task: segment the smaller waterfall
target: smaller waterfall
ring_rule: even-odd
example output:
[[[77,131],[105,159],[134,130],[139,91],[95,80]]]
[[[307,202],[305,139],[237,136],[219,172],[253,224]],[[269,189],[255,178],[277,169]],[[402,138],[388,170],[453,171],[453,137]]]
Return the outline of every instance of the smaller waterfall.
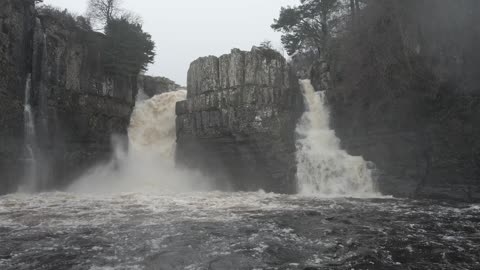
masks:
[[[36,142],[36,132],[34,118],[30,102],[31,96],[31,74],[28,74],[25,85],[24,112],[24,127],[25,155],[24,153],[26,164],[24,174],[23,184],[20,188],[20,191],[25,192],[31,192],[35,191],[36,187],[37,165],[36,155],[35,155],[37,147]]]
[[[296,155],[297,163],[297,179],[299,193],[305,195],[336,196],[348,196],[359,197],[376,196],[374,182],[372,179],[372,171],[368,163],[361,157],[352,156],[340,148],[340,142],[335,133],[330,127],[330,113],[325,103],[325,92],[317,92],[316,93],[309,79],[300,81],[306,105],[306,110],[297,126],[297,134],[298,138],[296,144],[297,151]]]

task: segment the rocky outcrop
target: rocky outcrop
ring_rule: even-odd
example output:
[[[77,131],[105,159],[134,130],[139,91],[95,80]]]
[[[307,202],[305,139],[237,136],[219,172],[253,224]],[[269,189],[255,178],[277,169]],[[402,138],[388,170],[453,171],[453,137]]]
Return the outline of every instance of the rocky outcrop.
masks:
[[[296,123],[303,110],[302,98],[297,81],[283,57],[274,51],[254,47],[249,53],[235,49],[229,54],[218,57],[212,56],[200,58],[191,64],[188,74],[188,96],[186,101],[177,103],[177,162],[184,166],[200,169],[206,174],[217,179],[219,183],[229,183],[234,190],[264,190],[289,193],[295,191],[295,151],[294,134]]]
[[[0,128],[0,194],[14,190],[15,185],[21,177],[25,161],[23,154],[24,150],[23,137],[23,110],[25,82],[31,66],[31,34],[34,22],[33,18],[34,10],[33,1],[25,0],[2,0],[0,3]]]
[[[153,96],[168,92],[175,91],[182,88],[182,87],[173,81],[167,78],[163,77],[155,77],[144,75],[140,75],[138,79],[138,87],[139,91],[144,93],[148,97],[153,97]]]

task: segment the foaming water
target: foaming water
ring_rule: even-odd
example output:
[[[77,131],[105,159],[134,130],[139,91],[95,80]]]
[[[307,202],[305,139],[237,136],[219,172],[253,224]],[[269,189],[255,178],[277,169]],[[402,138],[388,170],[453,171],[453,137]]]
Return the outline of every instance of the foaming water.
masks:
[[[210,189],[209,181],[199,173],[176,168],[174,162],[176,143],[175,107],[177,102],[186,99],[186,90],[174,91],[155,96],[151,99],[137,102],[135,109],[132,115],[129,131],[129,151],[125,150],[120,143],[116,143],[114,158],[109,164],[95,168],[73,184],[68,190],[72,192],[94,193],[143,192],[150,193],[169,192],[205,191]]]
[[[325,92],[315,92],[315,91],[309,79],[300,81],[306,105],[306,110],[297,126],[296,132],[298,137],[296,144],[297,178],[299,193],[305,195],[314,195],[330,197],[344,196],[361,197],[376,197],[380,195],[376,192],[371,169],[372,165],[367,162],[361,157],[352,156],[340,148],[340,141],[336,136],[334,130],[330,129],[330,113],[325,101]]]
[[[0,269],[211,269],[337,269],[341,270],[364,269],[477,269],[480,264],[480,225],[478,205],[447,202],[417,201],[393,199],[359,199],[343,198],[329,199],[296,195],[292,196],[261,192],[243,193],[203,192],[156,194],[137,193],[96,195],[68,193],[14,194],[0,197]]]
[[[176,140],[176,128],[175,123],[176,119],[175,108],[177,102],[186,99],[187,91],[185,90],[174,91],[155,96],[152,98],[138,103],[132,115],[129,130],[129,134],[131,150],[138,153],[152,152],[157,153],[169,161],[173,161],[175,152]]]

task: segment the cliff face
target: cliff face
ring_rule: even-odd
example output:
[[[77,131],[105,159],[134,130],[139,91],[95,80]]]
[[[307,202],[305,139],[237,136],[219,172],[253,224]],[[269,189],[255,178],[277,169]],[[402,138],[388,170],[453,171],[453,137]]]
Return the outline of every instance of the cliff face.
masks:
[[[41,183],[40,189],[67,184],[91,166],[109,159],[112,152],[111,135],[126,135],[137,92],[137,76],[119,76],[108,73],[104,67],[104,54],[106,50],[106,36],[82,28],[78,22],[74,24],[51,14],[40,14],[40,19],[37,24],[34,36],[33,69],[33,107],[36,114],[37,140],[40,150],[39,155],[43,161],[42,168],[47,170],[39,173],[39,177],[47,177]]]
[[[425,100],[423,94],[411,92],[395,97],[350,96],[344,99],[340,91],[329,96],[334,127],[343,145],[351,154],[363,156],[377,165],[380,174],[379,182],[382,193],[400,196],[409,196],[459,199],[464,200],[480,200],[479,188],[480,144],[478,139],[480,135],[478,124],[480,120],[480,99],[479,95],[444,93],[430,100]],[[436,112],[427,112],[433,108]]]
[[[103,58],[106,37],[83,27],[81,23],[65,13],[60,12],[36,11],[32,0],[6,0],[0,2],[0,124],[2,128],[0,132],[0,193],[12,192],[25,183],[25,173],[33,162],[36,163],[34,190],[40,190],[63,186],[97,162],[108,159],[112,153],[111,136],[115,134],[126,135],[130,117],[136,96],[136,77],[110,75],[104,69]],[[27,147],[24,123],[25,87],[31,73],[31,89],[29,98],[33,116],[35,132],[31,147]]]
[[[229,54],[218,57],[211,56],[200,58],[191,64],[188,74],[188,96],[186,101],[177,103],[177,160],[179,164],[192,168],[199,168],[206,174],[217,179],[219,183],[231,183],[230,188],[238,190],[257,190],[261,188],[265,190],[286,193],[295,191],[295,154],[294,133],[297,120],[303,110],[302,99],[296,78],[292,75],[284,58],[276,52],[254,48],[249,53],[235,49]]]
[[[372,16],[373,10],[364,10],[367,21],[355,29],[357,35],[350,40],[341,40],[346,48],[331,52],[333,60],[330,67],[317,63],[311,71],[316,87],[321,91],[323,78],[333,77],[327,93],[332,113],[332,124],[343,145],[351,154],[360,155],[374,162],[379,170],[379,184],[383,193],[401,196],[408,196],[480,200],[480,102],[480,75],[479,71],[480,55],[476,49],[480,44],[480,29],[478,25],[478,8],[469,10],[469,6],[447,1],[407,1],[402,10],[389,9]],[[383,25],[385,15],[394,18]],[[383,26],[373,31],[373,24]],[[478,7],[478,1],[470,1]]]
[[[23,109],[25,81],[31,65],[31,41],[30,37],[33,26],[33,18],[34,10],[32,1],[22,0],[5,0],[0,2],[0,127],[0,194],[12,190],[15,183],[21,178],[25,160],[22,155],[24,150],[23,137]]]

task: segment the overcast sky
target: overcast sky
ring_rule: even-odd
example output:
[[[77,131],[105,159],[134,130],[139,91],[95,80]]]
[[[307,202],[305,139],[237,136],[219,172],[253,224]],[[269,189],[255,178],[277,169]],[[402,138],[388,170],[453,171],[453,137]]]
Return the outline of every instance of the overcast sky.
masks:
[[[274,18],[278,17],[281,6],[296,5],[300,0],[123,0],[123,8],[130,10],[142,16],[144,24],[144,31],[149,32],[155,41],[157,54],[155,63],[149,67],[147,74],[152,75],[164,76],[174,80],[180,84],[185,85],[187,72],[190,62],[201,56],[212,55],[220,55],[228,52],[234,47],[247,50],[265,40],[271,40],[276,47],[280,48],[280,34],[273,31],[270,27]],[[84,14],[87,4],[87,0],[45,0],[44,3],[67,9],[77,14]]]

